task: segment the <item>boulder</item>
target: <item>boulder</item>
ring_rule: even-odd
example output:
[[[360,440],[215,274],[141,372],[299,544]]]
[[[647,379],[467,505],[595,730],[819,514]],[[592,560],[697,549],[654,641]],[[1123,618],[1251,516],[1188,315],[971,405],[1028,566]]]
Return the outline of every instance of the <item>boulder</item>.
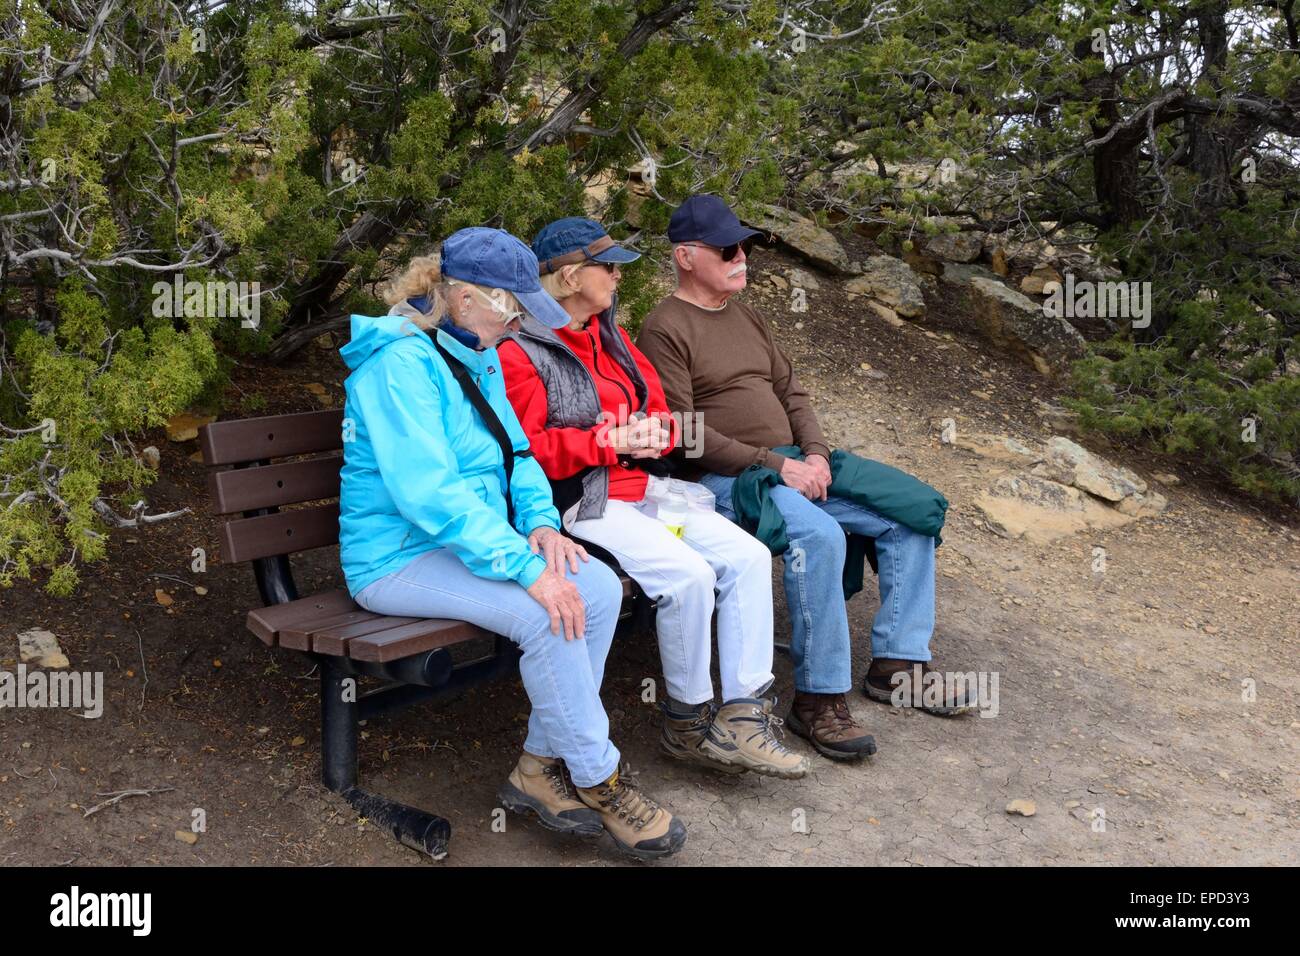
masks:
[[[1054,436],[1047,442],[1045,459],[1034,469],[1034,474],[1070,485],[1110,502],[1119,502],[1134,495],[1144,495],[1148,490],[1146,482],[1130,470],[1111,463],[1093,454],[1076,443],[1062,436]]]
[[[771,235],[782,245],[810,264],[832,274],[845,275],[853,274],[854,270],[847,254],[832,234],[809,219],[782,207],[771,205],[761,205],[758,212],[745,220],[747,225]]]
[[[791,268],[787,273],[789,281],[792,286],[812,291],[816,291],[820,289],[820,284],[818,279],[809,272],[805,270],[796,268]]]
[[[983,247],[983,236],[974,232],[966,231],[964,232],[944,232],[930,239],[925,246],[925,250],[932,255],[944,260],[961,263],[971,263],[980,257]]]
[[[1045,543],[1083,531],[1117,527],[1137,519],[1111,508],[1073,487],[1031,474],[1027,475],[1005,475],[996,479],[991,489],[976,498],[974,504],[983,515],[990,530],[1004,538],[1022,538],[1033,543]]]
[[[888,306],[899,316],[914,317],[922,315],[925,310],[925,301],[915,274],[904,262],[890,256],[881,255],[870,257],[862,263],[862,274],[848,281],[844,287],[846,291],[870,297]]]
[[[1038,295],[1043,294],[1045,285],[1050,282],[1060,283],[1063,281],[1061,275],[1048,263],[1040,263],[1031,273],[1023,278],[1020,284],[1020,288],[1023,293],[1030,295]]]
[[[972,312],[976,325],[984,337],[1021,358],[1046,377],[1064,377],[1073,361],[1083,356],[1086,342],[1078,331],[1063,318],[1047,315],[1042,307],[1018,292],[1009,288],[996,278],[976,275],[968,279]]]

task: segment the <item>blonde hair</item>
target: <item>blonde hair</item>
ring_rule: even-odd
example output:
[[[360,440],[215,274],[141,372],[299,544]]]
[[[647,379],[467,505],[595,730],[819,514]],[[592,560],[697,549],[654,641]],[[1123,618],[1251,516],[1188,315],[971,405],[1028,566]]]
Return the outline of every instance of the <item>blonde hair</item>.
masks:
[[[572,288],[564,281],[577,273],[585,263],[571,263],[561,266],[558,271],[545,274],[540,276],[539,280],[542,287],[554,300],[560,301],[574,294],[579,290]]]
[[[492,299],[492,292],[506,292],[473,283],[442,277],[439,256],[428,255],[413,258],[405,271],[390,282],[383,293],[384,301],[391,306],[419,297],[426,297],[430,304],[429,310],[418,318],[409,320],[421,328],[429,328],[439,323],[447,310],[446,289],[452,283],[469,286],[478,290]],[[518,305],[518,301],[511,294],[511,300]]]

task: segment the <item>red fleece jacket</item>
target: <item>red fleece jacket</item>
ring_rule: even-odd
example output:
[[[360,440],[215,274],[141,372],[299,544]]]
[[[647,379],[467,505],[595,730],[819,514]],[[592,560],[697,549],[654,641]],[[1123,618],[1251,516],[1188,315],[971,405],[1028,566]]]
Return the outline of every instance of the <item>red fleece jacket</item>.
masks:
[[[610,466],[609,499],[639,502],[644,496],[649,477],[642,469],[621,465],[612,446],[605,441],[604,434],[611,427],[626,424],[636,401],[634,385],[615,360],[600,347],[595,316],[584,330],[578,332],[566,327],[555,333],[579,357],[595,382],[604,420],[591,428],[546,428],[548,408],[545,386],[528,357],[514,340],[506,340],[497,346],[508,397],[529,440],[532,453],[550,479],[568,478],[590,465]],[[670,428],[672,445],[678,441],[677,428],[670,418],[663,389],[656,371],[622,328],[617,330],[632,355],[647,386],[647,413],[661,417]]]

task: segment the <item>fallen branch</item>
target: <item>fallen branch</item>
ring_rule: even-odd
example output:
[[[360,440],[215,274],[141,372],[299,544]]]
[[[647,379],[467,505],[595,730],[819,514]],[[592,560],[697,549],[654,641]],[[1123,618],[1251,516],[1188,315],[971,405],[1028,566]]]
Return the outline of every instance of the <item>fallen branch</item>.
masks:
[[[112,798],[87,809],[83,815],[84,819],[105,808],[116,804],[127,797],[140,796],[152,796],[157,794],[174,790],[174,787],[167,786],[157,788],[135,789],[103,793],[96,793],[95,796],[107,796]]]
[[[162,514],[148,515],[143,514],[143,510],[146,506],[144,501],[138,501],[132,508],[132,516],[129,518],[119,515],[102,499],[96,499],[93,504],[94,510],[108,523],[118,528],[135,528],[175,518],[190,512],[188,507]]]

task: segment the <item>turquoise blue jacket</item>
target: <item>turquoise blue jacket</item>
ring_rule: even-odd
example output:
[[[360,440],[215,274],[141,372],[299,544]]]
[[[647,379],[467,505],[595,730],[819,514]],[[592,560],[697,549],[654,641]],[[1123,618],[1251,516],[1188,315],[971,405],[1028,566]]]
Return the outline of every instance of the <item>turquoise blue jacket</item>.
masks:
[[[340,552],[347,588],[352,595],[432,549],[448,548],[477,576],[530,586],[546,567],[544,559],[532,553],[525,535],[543,524],[559,530],[560,523],[543,470],[531,456],[516,459],[511,481],[516,527],[507,522],[503,452],[467,399],[428,336],[403,315],[351,316],[351,342],[339,351],[352,372],[345,381],[344,450],[340,497]],[[496,348],[477,352],[439,328],[438,341],[465,364],[504,425],[517,453],[528,449],[528,441],[507,398]]]

